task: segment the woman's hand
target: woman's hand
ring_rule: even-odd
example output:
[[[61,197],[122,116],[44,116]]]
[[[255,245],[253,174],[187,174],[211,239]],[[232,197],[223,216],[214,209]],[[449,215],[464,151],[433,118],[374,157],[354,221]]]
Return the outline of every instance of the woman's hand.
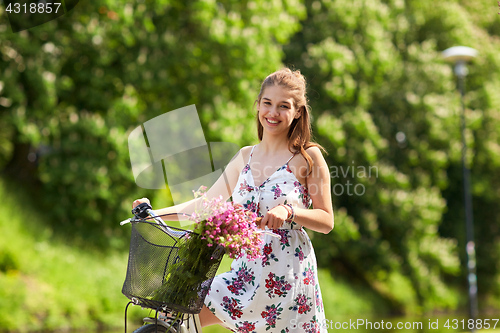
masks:
[[[286,207],[282,205],[278,205],[267,212],[265,216],[262,219],[260,226],[261,229],[265,229],[266,225],[270,229],[279,229],[283,224],[289,215],[289,211]]]
[[[133,207],[131,208],[134,208],[140,204],[142,203],[146,203],[150,204],[150,202],[148,198],[140,198],[142,199],[137,199],[133,201],[133,205],[132,205]]]

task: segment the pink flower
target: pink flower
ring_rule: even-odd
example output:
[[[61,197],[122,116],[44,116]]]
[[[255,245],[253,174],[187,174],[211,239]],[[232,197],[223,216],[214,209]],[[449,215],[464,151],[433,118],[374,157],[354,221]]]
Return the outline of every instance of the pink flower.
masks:
[[[201,194],[202,206],[201,211],[194,212],[189,218],[196,223],[194,231],[202,235],[208,235],[205,237],[210,244],[222,245],[226,250],[227,253],[232,259],[239,258],[245,254],[249,260],[253,260],[261,258],[260,249],[262,242],[255,221],[258,215],[247,210],[241,205],[230,202],[223,201],[222,197],[214,198],[210,200],[206,198],[205,194]],[[195,194],[201,192],[197,191]]]

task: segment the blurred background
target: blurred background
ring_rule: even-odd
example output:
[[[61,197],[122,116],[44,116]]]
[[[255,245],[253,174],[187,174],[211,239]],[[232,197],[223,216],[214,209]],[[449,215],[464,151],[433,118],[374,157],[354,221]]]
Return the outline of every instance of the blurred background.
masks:
[[[461,101],[452,65],[444,61],[441,51],[461,44],[478,50],[478,57],[468,65],[465,105],[467,155],[465,164],[470,168],[477,264],[479,317],[500,318],[500,14],[496,1],[487,0],[298,0],[184,1],[168,0],[82,1],[64,16],[25,31],[12,32],[3,4],[0,8],[0,331],[14,331],[123,329],[123,310],[128,300],[120,293],[126,270],[129,230],[118,223],[129,216],[132,199],[148,196],[157,208],[173,203],[167,192],[141,189],[134,182],[127,143],[129,132],[149,119],[186,105],[195,104],[208,142],[229,142],[242,146],[257,143],[254,102],[264,77],[283,66],[301,70],[308,80],[315,141],[327,148],[332,181],[336,228],[327,235],[311,233],[320,269],[320,277],[327,318],[340,321],[359,318],[410,320],[415,317],[427,324],[428,318],[466,318],[468,312],[465,220],[461,151]],[[143,312],[134,308],[130,321],[138,326]]]

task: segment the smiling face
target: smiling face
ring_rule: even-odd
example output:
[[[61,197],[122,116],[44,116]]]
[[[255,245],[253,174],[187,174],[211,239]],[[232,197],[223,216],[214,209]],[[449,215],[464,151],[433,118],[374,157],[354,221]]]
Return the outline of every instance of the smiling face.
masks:
[[[293,120],[300,117],[300,111],[295,106],[295,102],[292,94],[286,89],[277,85],[269,86],[265,89],[257,106],[259,121],[263,127],[264,131],[274,135],[282,134],[286,135]]]

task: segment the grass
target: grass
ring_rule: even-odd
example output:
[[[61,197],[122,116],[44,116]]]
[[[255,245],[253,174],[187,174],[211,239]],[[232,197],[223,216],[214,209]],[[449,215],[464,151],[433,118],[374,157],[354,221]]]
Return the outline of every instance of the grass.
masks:
[[[31,205],[22,191],[7,185],[4,180],[0,179],[0,196],[2,200],[0,226],[2,241],[0,245],[0,305],[0,330],[21,332],[45,330],[92,329],[123,326],[123,312],[127,299],[120,293],[125,275],[127,256],[124,252],[104,255],[94,250],[87,250],[73,246],[61,239],[57,239],[44,221],[44,216]],[[132,315],[139,315],[134,309]]]

